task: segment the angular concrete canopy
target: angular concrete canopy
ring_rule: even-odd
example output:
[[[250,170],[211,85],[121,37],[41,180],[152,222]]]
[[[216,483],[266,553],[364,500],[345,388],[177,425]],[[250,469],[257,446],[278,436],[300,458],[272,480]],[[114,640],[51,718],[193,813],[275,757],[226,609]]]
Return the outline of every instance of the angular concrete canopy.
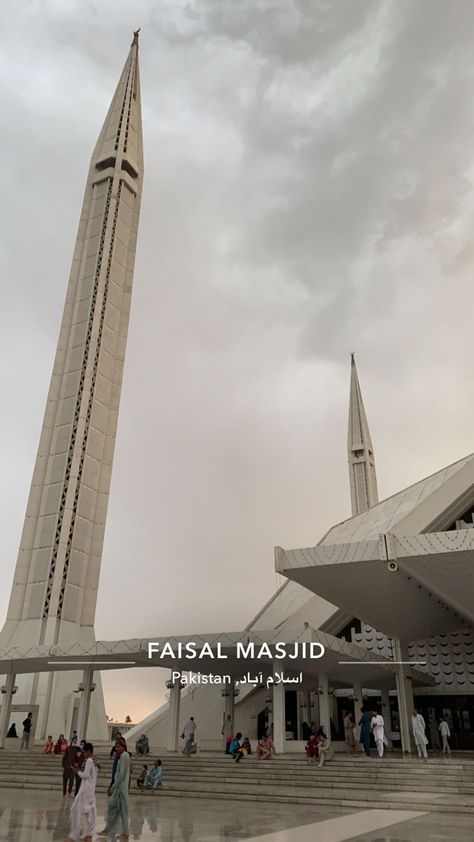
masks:
[[[472,454],[379,504],[369,511],[333,527],[316,547],[292,550],[276,549],[276,567],[277,571],[388,635],[408,641],[457,630],[474,622],[474,529],[454,529],[454,523],[474,504],[474,458]]]

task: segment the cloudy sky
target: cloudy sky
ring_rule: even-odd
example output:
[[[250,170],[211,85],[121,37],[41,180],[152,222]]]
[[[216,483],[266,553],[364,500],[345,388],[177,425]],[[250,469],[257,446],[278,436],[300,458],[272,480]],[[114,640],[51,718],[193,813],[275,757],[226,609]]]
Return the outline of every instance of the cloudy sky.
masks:
[[[276,589],[272,547],[313,545],[330,525],[351,513],[345,452],[350,351],[355,350],[375,448],[381,496],[385,496],[473,450],[472,360],[474,305],[473,263],[474,193],[474,4],[466,0],[144,0],[19,0],[3,10],[0,34],[0,94],[2,105],[2,149],[0,367],[2,402],[0,531],[1,569],[0,618],[6,609],[57,338],[88,161],[129,47],[132,30],[141,24],[141,64],[146,171],[125,376],[96,625],[97,636],[105,639],[242,628]],[[119,672],[104,677],[108,715],[141,717],[163,700],[162,671],[148,670],[122,682]]]

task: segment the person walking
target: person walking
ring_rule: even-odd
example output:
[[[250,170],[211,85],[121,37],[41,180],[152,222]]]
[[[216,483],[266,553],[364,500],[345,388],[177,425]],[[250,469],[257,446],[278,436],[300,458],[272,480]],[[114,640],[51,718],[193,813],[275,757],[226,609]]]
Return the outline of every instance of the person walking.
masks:
[[[77,796],[81,785],[81,778],[79,772],[82,768],[84,764],[86,759],[85,754],[85,742],[83,742],[80,747],[76,747],[76,756],[74,764],[75,784],[75,788],[74,795]]]
[[[128,840],[129,834],[128,802],[130,771],[130,757],[126,749],[126,741],[122,738],[116,741],[115,748],[115,752],[118,759],[114,781],[111,785],[108,791],[109,800],[107,812],[106,827],[97,835],[101,837],[106,836],[112,833],[119,819],[121,820],[122,831],[118,838],[124,840]]]
[[[27,750],[29,749],[29,745],[33,715],[32,712],[29,712],[26,719],[23,722],[23,733],[21,742],[20,746],[20,750],[26,749]]]
[[[451,735],[449,725],[446,719],[443,716],[440,721],[439,727],[439,731],[442,739],[442,752],[448,754],[448,756],[451,756],[451,751],[448,739]]]
[[[76,795],[70,811],[70,826],[69,835],[66,837],[65,842],[77,842],[80,838],[80,829],[82,816],[85,815],[86,821],[86,834],[82,838],[84,842],[91,842],[96,830],[96,799],[95,792],[97,779],[98,767],[93,757],[93,745],[87,741],[85,746],[84,753],[86,759],[83,769],[78,771],[81,781],[81,785],[78,794]],[[76,746],[69,746],[68,751],[73,747],[76,751]]]
[[[428,721],[428,727],[430,738],[431,747],[433,751],[440,752],[440,746],[438,725],[434,716],[429,716]]]
[[[355,724],[351,712],[349,712],[344,718],[343,722],[344,726],[345,741],[348,749],[348,753],[351,754],[355,752],[357,748],[354,732]]]
[[[426,748],[428,741],[426,734],[426,727],[424,718],[421,713],[419,713],[417,709],[413,709],[412,718],[411,718],[413,736],[416,746],[419,758],[428,759],[427,748]]]
[[[323,727],[319,727],[316,735],[318,743],[318,751],[319,761],[318,768],[323,768],[326,760],[328,759],[331,752],[331,742],[324,731]]]
[[[360,727],[360,732],[359,741],[363,746],[366,756],[370,757],[371,724],[371,718],[370,713],[363,708],[362,711],[362,715],[358,723]]]
[[[194,738],[196,729],[196,724],[194,719],[195,718],[191,716],[189,720],[184,727],[182,737],[186,743],[192,735],[192,737],[194,742]]]
[[[69,745],[64,752],[62,756],[63,780],[63,797],[71,797],[72,789],[74,784],[76,771],[75,768],[76,758],[78,751],[76,746]]]
[[[378,711],[374,711],[371,723],[371,728],[375,741],[379,759],[383,759],[385,741],[384,728],[384,720],[382,716]]]

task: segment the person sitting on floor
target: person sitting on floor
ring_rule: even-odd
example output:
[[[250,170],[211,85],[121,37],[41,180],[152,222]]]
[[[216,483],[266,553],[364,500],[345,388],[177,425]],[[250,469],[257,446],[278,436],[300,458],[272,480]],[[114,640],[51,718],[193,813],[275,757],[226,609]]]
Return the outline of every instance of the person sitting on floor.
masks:
[[[190,733],[185,743],[183,750],[183,755],[189,756],[196,753],[197,749],[197,743],[196,745],[194,734]]]
[[[235,749],[231,753],[237,763],[240,762],[241,759],[246,757],[248,753],[248,747],[250,744],[248,738],[245,738],[239,747],[238,739],[236,741],[237,744]],[[240,733],[235,736],[239,738],[242,736]]]
[[[18,740],[18,735],[16,731],[16,724],[12,723],[9,729],[7,734],[7,738],[17,738]]]
[[[232,740],[229,747],[229,754],[237,761],[243,756],[241,750],[241,746],[240,741],[242,737],[242,732],[238,732]]]
[[[66,750],[67,746],[67,742],[63,734],[61,734],[58,739],[57,742],[54,747],[54,754],[60,754],[64,752]]]
[[[148,767],[146,764],[141,767],[141,770],[139,776],[136,781],[138,789],[143,789],[146,777],[148,771]]]
[[[246,756],[250,755],[252,752],[251,745],[250,741],[248,737],[245,737],[242,743],[241,749],[244,751]]]
[[[257,760],[262,760],[271,759],[271,756],[276,754],[275,748],[272,740],[270,736],[265,736],[261,739],[260,739],[257,745]]]
[[[137,755],[148,755],[150,751],[149,742],[147,736],[143,733],[136,742],[135,747],[135,751]]]
[[[310,734],[307,742],[305,748],[306,755],[309,763],[314,763],[318,755],[318,740],[315,734]]]
[[[144,782],[145,789],[157,789],[161,785],[162,779],[162,761],[158,758],[155,762],[153,766],[148,769]]]
[[[50,755],[53,754],[54,745],[52,735],[48,736],[48,737],[43,749],[43,753]]]

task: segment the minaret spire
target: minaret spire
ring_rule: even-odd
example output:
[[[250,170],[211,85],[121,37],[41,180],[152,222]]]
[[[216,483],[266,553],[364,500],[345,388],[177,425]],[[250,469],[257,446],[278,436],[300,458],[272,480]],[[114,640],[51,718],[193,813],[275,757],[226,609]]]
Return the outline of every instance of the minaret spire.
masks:
[[[378,491],[373,447],[362,397],[355,360],[355,354],[351,352],[351,374],[348,437],[348,456],[352,510],[353,516],[365,511],[378,503]]]
[[[94,642],[94,623],[128,327],[143,174],[142,134],[138,56],[138,32],[135,35],[90,162],[54,365],[6,621],[0,635],[0,647]],[[23,677],[17,701],[39,705],[37,736],[70,731],[72,691],[82,677],[73,672],[51,673]],[[91,708],[91,737],[101,738],[107,734],[99,674]],[[48,212],[54,225],[54,206]]]

